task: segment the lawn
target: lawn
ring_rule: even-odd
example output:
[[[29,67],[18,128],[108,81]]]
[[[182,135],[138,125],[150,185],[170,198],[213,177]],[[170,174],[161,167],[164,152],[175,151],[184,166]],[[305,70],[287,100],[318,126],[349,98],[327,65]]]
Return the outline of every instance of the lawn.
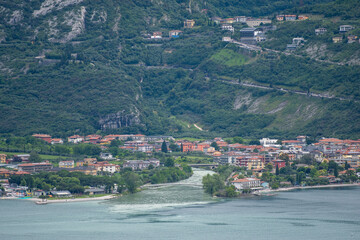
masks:
[[[235,66],[239,66],[243,65],[248,61],[248,57],[245,56],[239,53],[237,53],[230,49],[222,49],[211,57],[211,61],[212,60],[220,64],[226,65],[230,67]]]

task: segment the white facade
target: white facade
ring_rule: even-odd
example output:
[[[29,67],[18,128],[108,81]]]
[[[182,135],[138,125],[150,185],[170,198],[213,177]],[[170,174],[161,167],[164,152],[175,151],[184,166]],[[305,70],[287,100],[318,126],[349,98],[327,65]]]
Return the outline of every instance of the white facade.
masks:
[[[281,145],[277,144],[278,140],[279,139],[271,139],[267,138],[263,138],[261,139],[260,140],[260,144],[265,147],[281,147]]]
[[[256,178],[243,178],[245,179],[240,179],[233,181],[232,180],[232,185],[234,185],[236,189],[240,190],[245,189],[249,189],[253,188],[258,187],[261,185],[260,180]]]

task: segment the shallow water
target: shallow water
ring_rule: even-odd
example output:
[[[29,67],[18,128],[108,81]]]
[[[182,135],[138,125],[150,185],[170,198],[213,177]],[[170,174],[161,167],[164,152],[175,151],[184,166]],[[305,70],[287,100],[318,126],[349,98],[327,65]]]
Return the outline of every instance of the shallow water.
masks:
[[[214,199],[205,194],[200,187],[188,185],[173,185],[155,189],[151,189],[110,201],[96,202],[61,203],[57,204],[37,205],[27,200],[0,200],[0,239],[172,239],[225,239],[229,238],[250,239],[360,239],[360,187],[355,187],[331,189],[303,190],[281,193],[271,197],[252,197],[232,200]],[[206,172],[196,171],[193,177],[184,183],[197,183]]]

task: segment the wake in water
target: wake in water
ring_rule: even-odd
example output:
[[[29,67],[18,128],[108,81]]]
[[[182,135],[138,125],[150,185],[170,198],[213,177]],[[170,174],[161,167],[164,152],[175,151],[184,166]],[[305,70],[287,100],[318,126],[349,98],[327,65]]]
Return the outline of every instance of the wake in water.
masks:
[[[201,186],[203,176],[214,172],[200,169],[193,169],[194,175],[187,179],[176,183],[166,184],[159,188],[150,188],[135,194],[125,196],[110,202],[111,206],[109,211],[120,213],[130,214],[134,213],[145,212],[156,210],[166,210],[181,207],[196,205],[202,205],[214,202],[215,200],[209,195],[205,194]]]

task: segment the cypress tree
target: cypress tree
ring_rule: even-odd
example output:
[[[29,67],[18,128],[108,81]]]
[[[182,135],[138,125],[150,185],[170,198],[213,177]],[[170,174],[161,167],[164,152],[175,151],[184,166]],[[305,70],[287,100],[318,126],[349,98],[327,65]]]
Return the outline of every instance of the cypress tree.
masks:
[[[276,175],[279,175],[279,168],[277,164],[276,167]]]
[[[162,144],[161,149],[162,152],[167,153],[168,151],[167,146],[165,140],[164,140]]]

